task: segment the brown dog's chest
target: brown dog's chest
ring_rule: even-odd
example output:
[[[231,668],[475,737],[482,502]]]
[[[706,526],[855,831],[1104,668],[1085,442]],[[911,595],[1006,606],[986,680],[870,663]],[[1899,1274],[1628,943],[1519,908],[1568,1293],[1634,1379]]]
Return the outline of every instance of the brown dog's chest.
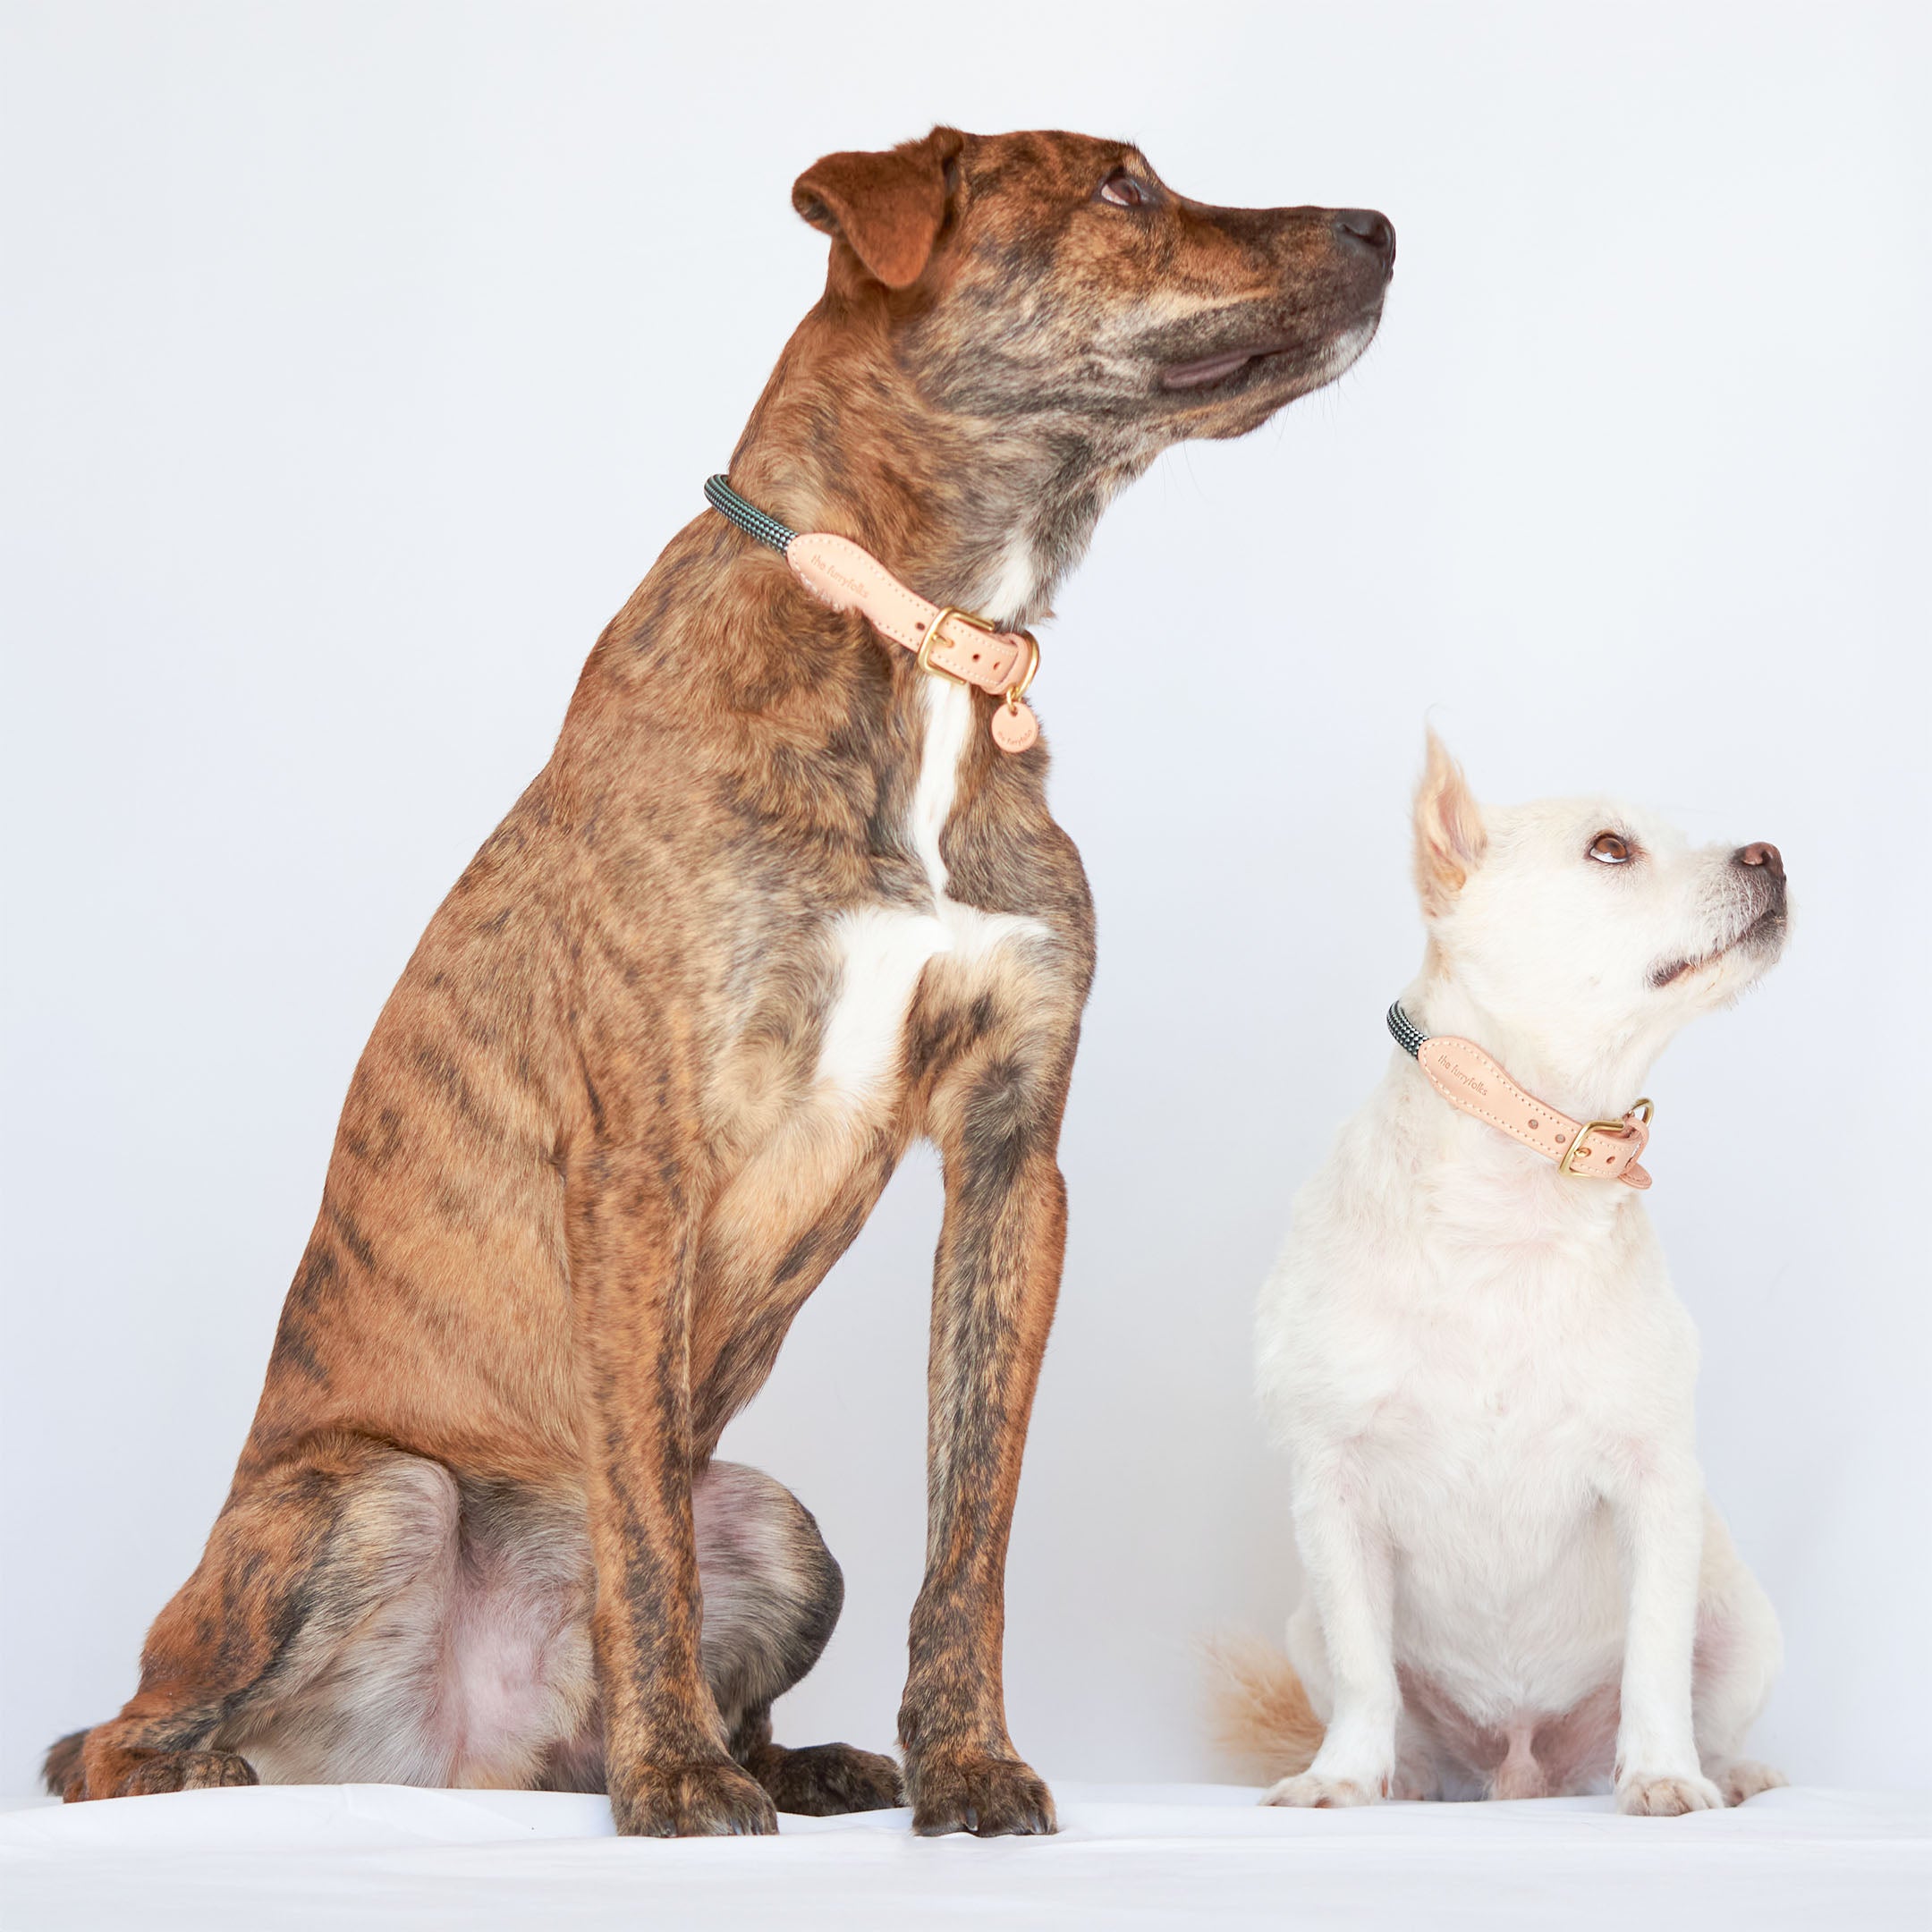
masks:
[[[985,723],[963,688],[927,678],[913,689],[919,716],[919,754],[870,890],[815,910],[786,942],[775,939],[743,990],[739,1021],[719,1057],[711,1090],[715,1142],[738,1153],[706,1217],[692,1369],[699,1410],[723,1420],[761,1382],[792,1315],[857,1231],[911,1139],[929,1129],[933,1099],[968,1062],[993,1052],[1023,1065],[1069,1051],[1089,973],[1090,912],[1073,851],[1056,828],[1037,851],[1038,877],[1020,862],[1003,882],[976,877],[970,853],[976,845],[1027,856],[1037,829],[962,778],[962,756]],[[1007,911],[972,902],[976,884],[1016,902]],[[966,878],[954,876],[955,846],[967,850]]]
[[[803,1116],[821,1133],[836,1133],[842,1123],[877,1131],[913,1106],[909,1128],[918,1131],[917,1089],[941,1072],[970,1009],[1010,1006],[1038,996],[1057,1009],[1083,992],[1091,914],[1075,855],[1059,828],[972,783],[968,749],[985,724],[962,686],[922,677],[911,691],[917,737],[898,782],[880,788],[893,807],[868,833],[876,849],[841,868],[840,889],[787,895],[752,912],[755,940],[740,947],[721,1010],[707,1108],[716,1144],[754,1148]],[[997,877],[974,860],[987,849],[1006,852],[1010,862]]]

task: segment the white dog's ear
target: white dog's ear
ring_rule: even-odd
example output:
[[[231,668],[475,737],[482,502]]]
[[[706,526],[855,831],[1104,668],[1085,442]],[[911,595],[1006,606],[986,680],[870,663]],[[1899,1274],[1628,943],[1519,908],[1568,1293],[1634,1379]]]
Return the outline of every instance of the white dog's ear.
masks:
[[[1480,812],[1462,770],[1432,730],[1428,733],[1426,768],[1415,798],[1415,877],[1426,914],[1433,917],[1446,911],[1481,858],[1487,842]]]

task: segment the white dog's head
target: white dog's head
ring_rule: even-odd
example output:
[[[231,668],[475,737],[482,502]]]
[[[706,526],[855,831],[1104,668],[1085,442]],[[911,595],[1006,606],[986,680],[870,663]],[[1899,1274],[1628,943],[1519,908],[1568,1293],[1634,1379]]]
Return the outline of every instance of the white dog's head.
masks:
[[[1695,846],[1654,814],[1604,799],[1554,800],[1508,809],[1479,807],[1458,766],[1432,733],[1415,808],[1415,873],[1432,945],[1425,979],[1432,1030],[1466,1032],[1503,1061],[1544,1069],[1577,1091],[1605,1090],[1600,1105],[1628,1106],[1623,1084],[1640,1076],[1674,1032],[1691,1017],[1731,1003],[1777,960],[1788,931],[1785,872],[1775,845]]]

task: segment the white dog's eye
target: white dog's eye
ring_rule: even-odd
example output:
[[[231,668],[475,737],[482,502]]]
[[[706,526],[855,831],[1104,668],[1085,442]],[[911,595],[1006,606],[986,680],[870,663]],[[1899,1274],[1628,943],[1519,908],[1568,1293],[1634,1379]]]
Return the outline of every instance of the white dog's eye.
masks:
[[[1633,857],[1630,845],[1621,835],[1605,831],[1597,835],[1589,849],[1589,856],[1598,861],[1608,864],[1622,864],[1629,861]]]
[[[1151,198],[1147,186],[1121,168],[1117,168],[1101,183],[1098,192],[1101,199],[1124,208],[1140,208]]]

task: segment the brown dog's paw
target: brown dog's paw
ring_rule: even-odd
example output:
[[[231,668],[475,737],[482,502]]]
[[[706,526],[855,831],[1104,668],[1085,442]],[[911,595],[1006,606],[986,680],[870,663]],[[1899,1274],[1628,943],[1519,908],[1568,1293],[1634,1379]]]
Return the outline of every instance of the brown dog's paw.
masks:
[[[722,1758],[647,1766],[619,1785],[614,1778],[610,1798],[617,1832],[623,1835],[680,1836],[770,1835],[778,1829],[772,1800],[753,1778],[730,1760]]]
[[[1055,1806],[1046,1785],[1030,1767],[1018,1759],[978,1755],[928,1757],[908,1763],[906,1784],[913,1808],[912,1830],[924,1836],[963,1831],[983,1837],[1013,1835],[1046,1835],[1057,1831]]]
[[[259,1781],[254,1769],[242,1756],[225,1750],[159,1752],[138,1760],[121,1780],[112,1795],[123,1796],[156,1794],[194,1790],[256,1785]]]
[[[747,1761],[748,1769],[782,1812],[808,1816],[829,1816],[895,1809],[904,1802],[899,1767],[894,1758],[842,1743],[795,1749],[768,1744],[753,1750]]]

